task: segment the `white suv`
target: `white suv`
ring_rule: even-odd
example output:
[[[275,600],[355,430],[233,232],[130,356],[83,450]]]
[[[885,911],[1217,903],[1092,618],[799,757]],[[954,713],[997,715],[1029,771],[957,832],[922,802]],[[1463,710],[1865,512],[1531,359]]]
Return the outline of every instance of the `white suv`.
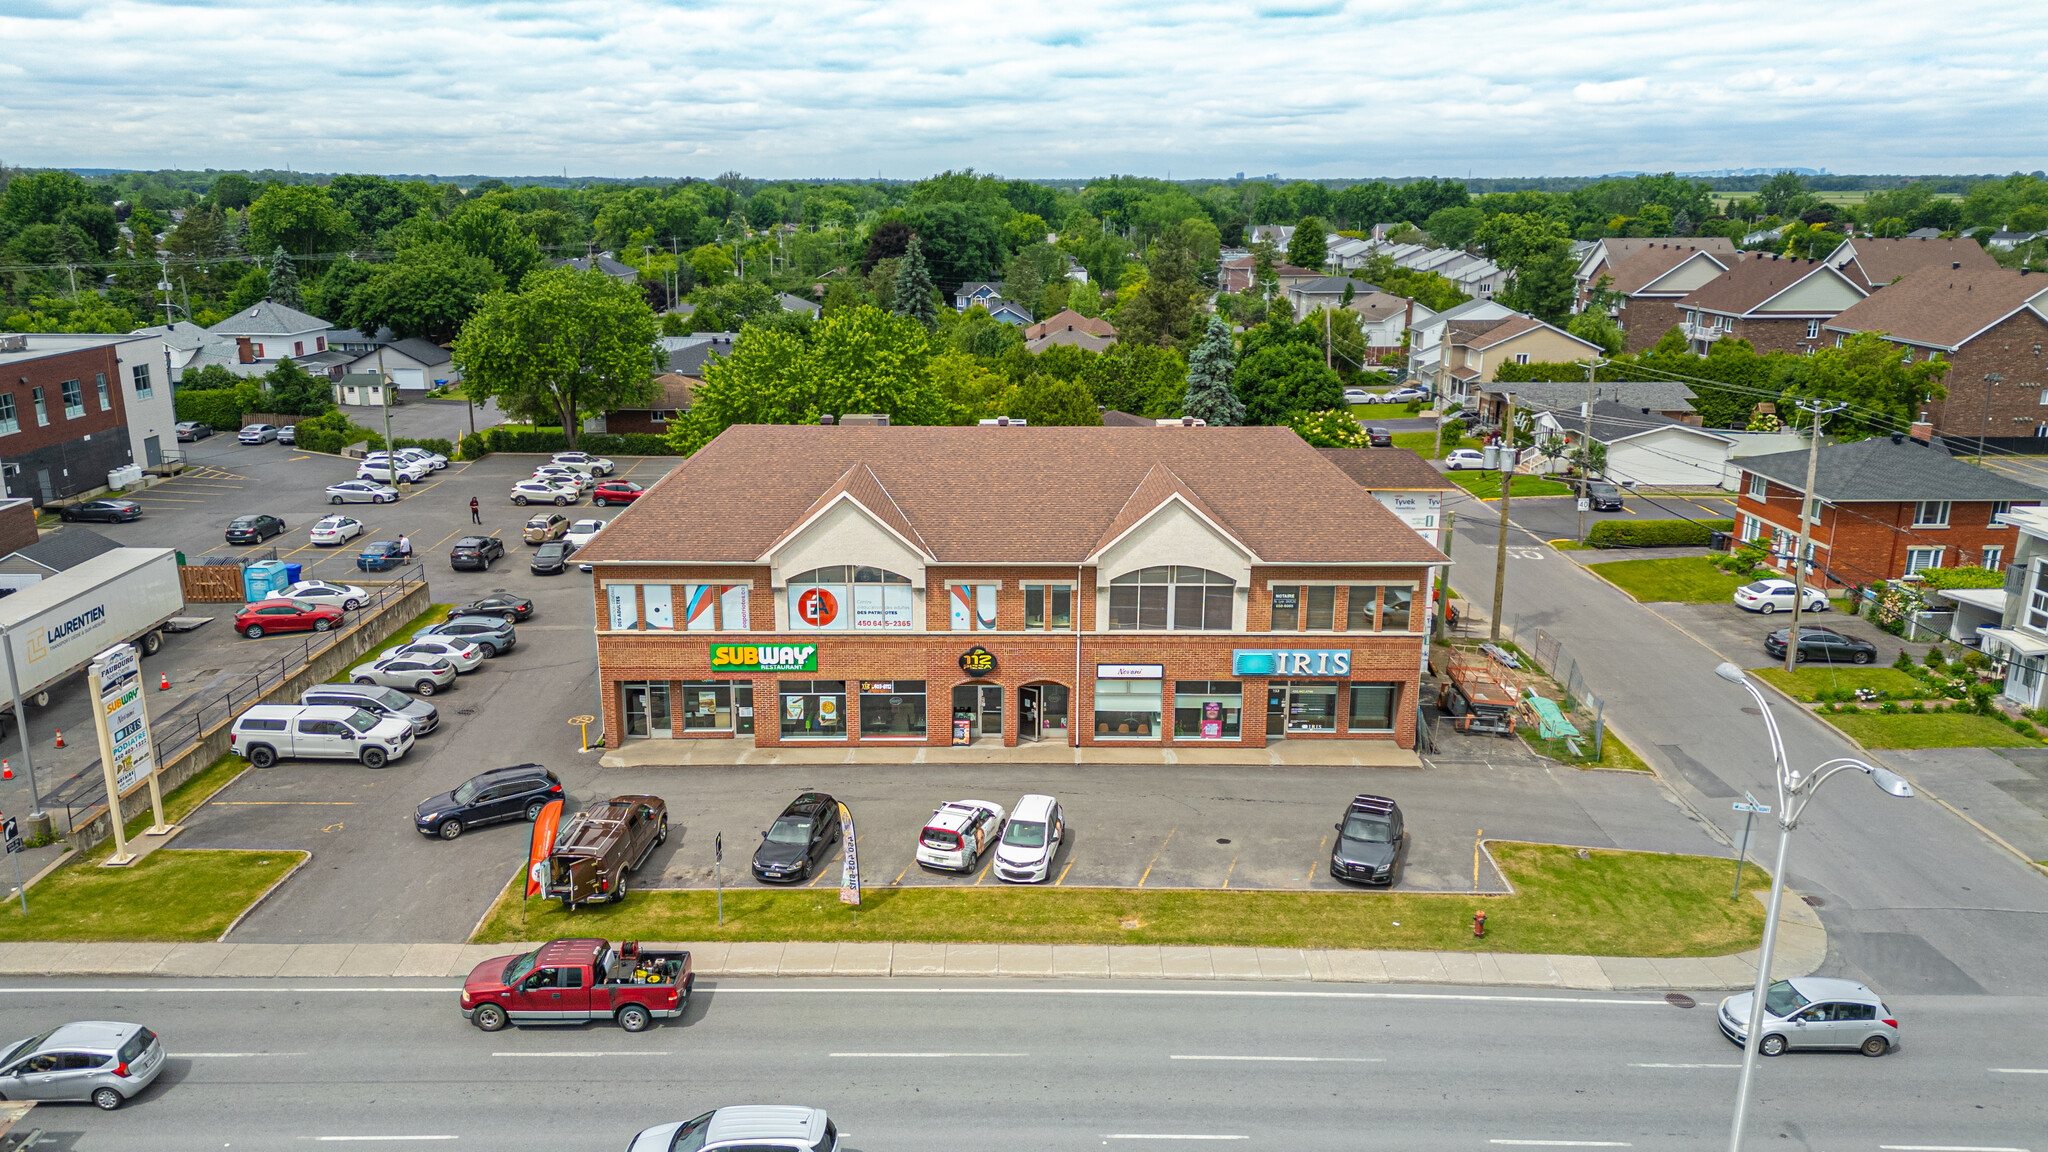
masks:
[[[1021,797],[1013,809],[997,849],[994,873],[998,880],[1022,883],[1042,882],[1050,877],[1051,867],[1064,839],[1063,810],[1053,796],[1032,794]]]
[[[380,717],[364,709],[347,707],[260,704],[251,707],[235,720],[230,736],[230,752],[245,756],[256,768],[268,768],[285,758],[322,758],[359,760],[367,768],[378,769],[406,754],[414,744],[413,725],[404,717]]]
[[[659,1125],[638,1132],[627,1152],[720,1152],[724,1150],[756,1152],[837,1152],[840,1146],[836,1127],[823,1110],[797,1106],[755,1106],[727,1106],[684,1122]]]
[[[934,813],[921,832],[915,854],[916,862],[922,866],[970,873],[978,864],[983,853],[994,844],[1001,832],[1005,813],[1001,805],[979,800],[962,800],[942,804]]]

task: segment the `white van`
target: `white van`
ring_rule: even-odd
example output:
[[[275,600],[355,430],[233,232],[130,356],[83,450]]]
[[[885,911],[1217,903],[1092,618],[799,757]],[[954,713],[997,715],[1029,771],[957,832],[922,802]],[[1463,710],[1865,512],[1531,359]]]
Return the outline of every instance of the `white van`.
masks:
[[[321,758],[358,760],[367,768],[380,769],[390,761],[404,756],[415,743],[412,723],[401,717],[381,717],[365,709],[351,707],[260,704],[247,709],[235,722],[230,733],[230,751],[246,757],[256,768],[268,768],[282,758]]]
[[[1053,796],[1032,794],[1021,797],[1014,808],[998,845],[994,873],[999,880],[1023,883],[1041,882],[1047,879],[1064,838],[1063,810]]]

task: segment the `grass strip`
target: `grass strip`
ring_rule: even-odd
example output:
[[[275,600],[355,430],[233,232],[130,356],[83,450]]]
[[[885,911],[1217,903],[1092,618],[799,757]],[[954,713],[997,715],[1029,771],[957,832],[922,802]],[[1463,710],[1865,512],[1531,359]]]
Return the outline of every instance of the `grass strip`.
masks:
[[[1584,755],[1575,758],[1562,738],[1554,740],[1545,739],[1535,724],[1517,725],[1517,733],[1532,750],[1566,765],[1581,768],[1605,768],[1648,773],[1651,769],[1646,762],[1609,729],[1602,734],[1600,756],[1591,756],[1593,742],[1589,732],[1578,738]]]
[[[635,889],[623,904],[593,906],[565,915],[558,904],[532,900],[521,910],[521,878],[513,879],[473,939],[498,943],[582,936],[678,941],[807,941],[1189,945],[1557,953],[1667,957],[1719,955],[1754,947],[1760,938],[1764,906],[1753,898],[1730,899],[1736,864],[1731,859],[1595,850],[1582,859],[1568,846],[1496,842],[1493,854],[1520,894],[1509,897],[1394,893],[983,887],[868,888],[858,909],[841,903],[833,889],[767,889],[751,883],[725,892],[725,925],[716,925],[714,892]],[[1768,887],[1769,877],[1751,866],[1742,880],[1752,890]],[[1472,917],[1478,909],[1487,913],[1487,938],[1472,937]]]
[[[1478,498],[1489,500],[1499,499],[1501,492],[1499,472],[1457,472],[1445,473],[1449,480]],[[1526,497],[1570,494],[1573,490],[1570,485],[1540,477],[1517,473],[1512,481],[1511,496]]]
[[[1954,712],[1935,714],[1887,714],[1871,711],[1851,711],[1838,713],[1822,712],[1816,714],[1869,748],[2022,747],[2041,747],[2042,741],[2022,735],[2006,724],[1982,715]]]
[[[1440,458],[1458,447],[1477,447],[1478,441],[1464,438],[1449,428],[1445,428],[1442,433],[1440,451],[1438,445],[1438,433],[1430,431],[1396,432],[1392,434],[1393,446],[1413,451],[1425,458]]]
[[[1349,405],[1350,414],[1362,424],[1370,422],[1417,418],[1420,411],[1419,406],[1412,409],[1409,404],[1383,404],[1370,403]]]
[[[329,683],[348,683],[351,670],[355,667],[373,662],[392,650],[410,642],[414,633],[425,627],[446,620],[453,604],[430,604],[427,609],[399,628],[382,644],[371,650],[330,679]]]
[[[1675,557],[1604,562],[1586,566],[1628,592],[1640,602],[1708,602],[1731,601],[1736,588],[1747,581],[1745,577],[1732,576],[1716,568],[1706,557]]]
[[[1777,665],[1750,670],[1751,674],[1767,681],[1803,702],[1814,702],[1819,691],[1864,688],[1881,690],[1894,699],[1935,698],[1923,680],[1891,667],[1823,664],[1819,665],[1808,663],[1789,673]]]

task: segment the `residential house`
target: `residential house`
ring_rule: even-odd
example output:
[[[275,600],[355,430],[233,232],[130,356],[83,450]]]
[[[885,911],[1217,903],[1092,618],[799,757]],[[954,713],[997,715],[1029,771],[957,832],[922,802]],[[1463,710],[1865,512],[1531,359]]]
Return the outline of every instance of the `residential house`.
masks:
[[[1251,288],[1256,281],[1256,257],[1251,254],[1224,260],[1219,271],[1219,291],[1230,293],[1241,293]],[[1274,276],[1280,290],[1284,292],[1299,283],[1324,278],[1324,273],[1301,268],[1284,262],[1274,264]]]
[[[1777,352],[1809,354],[1833,339],[1822,335],[1823,325],[1870,294],[1849,275],[1825,261],[1796,259],[1774,255],[1752,254],[1733,261],[1729,269],[1676,302],[1682,332],[1694,354],[1705,356],[1715,341],[1726,338],[1746,340],[1760,353]]]
[[[1587,360],[1603,353],[1600,347],[1532,317],[1517,315],[1503,320],[1452,323],[1444,332],[1438,392],[1463,401],[1475,393],[1476,385],[1492,382],[1500,365]]]
[[[1984,653],[2003,666],[2002,695],[2025,708],[2040,708],[2048,691],[2048,573],[2048,508],[2016,508],[2000,518],[2017,532],[2002,589],[1946,589],[1927,597],[1947,601],[1956,607],[1950,635],[1964,642],[1974,640]]]
[[[77,525],[68,525],[49,532],[0,558],[0,589],[16,591],[33,585],[94,558],[120,548],[119,542]]]
[[[1370,231],[1371,238],[1376,241],[1383,241],[1390,235],[1415,226],[1406,221],[1395,221],[1374,224]]]
[[[1033,321],[1031,314],[1023,305],[1002,298],[983,305],[991,318],[1006,324],[1020,327],[1030,325]]]
[[[1520,382],[1488,385],[1477,391],[1475,406],[1490,422],[1498,424],[1508,396],[1512,395],[1518,411],[1560,411],[1581,412],[1585,402],[1608,403],[1635,410],[1642,410],[1698,428],[1703,423],[1692,402],[1697,397],[1690,387],[1675,381],[1627,381],[1601,380],[1594,382],[1564,380],[1551,382]]]
[[[355,357],[328,346],[334,330],[329,321],[266,299],[201,330],[187,322],[141,328],[132,335],[162,337],[172,354],[169,370],[177,373],[180,379],[186,370],[216,363],[237,376],[262,376],[286,358],[314,375],[327,375]]]
[[[1271,243],[1276,249],[1284,251],[1289,244],[1296,229],[1295,225],[1264,224],[1252,226],[1247,233],[1247,245],[1255,245],[1263,241]]]
[[[612,277],[626,283],[637,283],[639,276],[638,270],[615,259],[611,252],[606,251],[590,256],[553,261],[555,267],[566,267],[578,271],[589,271],[594,267]]]
[[[1753,247],[1777,240],[1782,239],[1791,226],[1789,223],[1770,228],[1754,230],[1747,233],[1741,238],[1741,244],[1746,248]]]
[[[1868,291],[1879,289],[1923,268],[1945,267],[1954,270],[1992,270],[1999,267],[1995,259],[1974,241],[1960,238],[1943,239],[1938,234],[1930,238],[1890,238],[1848,237],[1824,258],[1824,262],[1840,270]]]
[[[1570,444],[1569,452],[1577,452],[1588,440],[1605,446],[1606,462],[1602,473],[1610,480],[1630,486],[1713,488],[1721,483],[1733,439],[1641,406],[1629,406],[1610,400],[1596,400],[1589,405],[1582,401],[1576,409],[1538,411],[1531,422],[1538,440],[1558,436]]]
[[[1904,239],[1915,240],[1940,239],[1944,235],[1940,228],[1928,227],[1915,229],[1905,234]]]
[[[1578,287],[1578,307],[1582,309],[1588,294],[1596,286],[1603,275],[1619,279],[1620,264],[1639,253],[1660,249],[1668,253],[1677,252],[1688,255],[1693,252],[1707,252],[1725,265],[1738,252],[1734,243],[1723,237],[1668,237],[1628,238],[1610,237],[1594,241],[1581,257],[1574,277]]]
[[[1988,250],[2009,251],[2039,237],[2042,233],[2008,231],[2001,229],[1987,238],[1984,247]]]
[[[1355,296],[1346,309],[1360,316],[1360,325],[1367,347],[1366,361],[1370,364],[1379,364],[1402,350],[1404,337],[1418,325],[1424,324],[1438,314],[1416,301],[1381,291],[1372,291]]]
[[[1319,448],[1318,452],[1376,498],[1380,503],[1433,547],[1443,549],[1446,545],[1442,495],[1457,486],[1412,450],[1388,448],[1365,449]]]
[[[646,405],[620,408],[604,414],[601,431],[612,434],[666,434],[671,423],[686,413],[692,404],[695,387],[702,383],[701,377],[685,375],[670,370],[655,377],[656,393]]]
[[[1485,257],[1467,256],[1435,270],[1456,285],[1461,292],[1474,299],[1490,299],[1504,286],[1507,275],[1504,269]]]
[[[137,461],[128,434],[118,337],[102,337],[81,346],[45,342],[27,335],[0,336],[0,488],[0,496],[32,499],[37,506],[107,487],[108,473]]]
[[[2048,342],[2048,277],[1999,268],[1984,270],[1950,267],[1921,268],[1869,296],[1821,326],[1839,342],[1847,333],[1874,332],[1903,347],[1905,356],[1924,360],[1942,358],[1951,364],[1943,379],[1947,397],[1926,406],[1938,433],[1953,440],[1981,438],[1998,447],[2031,447],[2048,434],[2048,364],[2042,353]]]
[[[1448,327],[1453,324],[1471,325],[1487,321],[1498,321],[1523,315],[1494,300],[1471,300],[1425,318],[1418,318],[1410,330],[1409,368],[1411,378],[1434,383],[1442,383],[1438,379],[1442,362],[1442,342]]]
[[[955,305],[957,311],[964,312],[978,304],[987,307],[992,303],[1003,298],[1004,286],[1001,282],[965,282],[955,291]]]
[[[1297,322],[1319,308],[1337,308],[1342,306],[1348,289],[1354,300],[1358,295],[1379,291],[1376,285],[1344,276],[1325,276],[1299,281],[1285,289]]]
[[[342,376],[384,376],[389,378],[395,390],[394,403],[408,396],[416,397],[430,390],[459,382],[460,374],[448,349],[423,338],[413,337],[381,343],[370,351],[351,356],[338,370]],[[337,403],[341,403],[343,384],[337,381]],[[382,404],[380,398],[359,402]]]
[[[1026,351],[1036,354],[1057,346],[1075,346],[1090,352],[1100,353],[1116,345],[1118,341],[1114,336],[1105,337],[1079,329],[1062,328],[1051,331],[1042,336],[1026,340],[1024,346]]]
[[[170,367],[171,353],[164,337],[139,334],[122,335],[39,333],[16,337],[29,352],[81,351],[110,346],[118,370],[109,386],[119,394],[119,407],[124,420],[129,460],[148,469],[158,469],[183,459],[177,446]],[[0,458],[10,458],[4,440],[0,440]]]
[[[1105,319],[1088,317],[1069,309],[1064,309],[1051,317],[1028,326],[1023,333],[1027,341],[1039,339],[1055,332],[1076,330],[1115,341],[1117,330],[1111,322]]]
[[[816,319],[822,314],[822,306],[816,302],[785,292],[777,293],[777,300],[784,312],[807,313],[812,319]]]
[[[1634,352],[1650,348],[1678,322],[1678,316],[1670,306],[1694,290],[1724,273],[1735,261],[1734,254],[1709,252],[1689,243],[1641,248],[1626,253],[1600,274],[1608,280],[1608,290],[1622,297],[1610,313],[1623,329],[1626,350]],[[1579,302],[1583,310],[1592,290],[1589,286]]]
[[[1157,420],[1114,409],[1103,409],[1100,414],[1102,425],[1108,427],[1151,428],[1157,426]]]
[[[1895,579],[1924,569],[1977,565],[1997,570],[2013,550],[2018,532],[2000,518],[2015,506],[2037,506],[2048,493],[2007,475],[1955,459],[1924,422],[1905,434],[1825,446],[1818,451],[1812,501],[1802,500],[1810,453],[1805,449],[1744,458],[1735,527],[1739,541],[1766,541],[1776,567],[1788,571],[1800,529],[1801,508],[1805,504],[1811,525],[1808,581],[1819,587],[1842,587]]]
[[[1378,248],[1374,241],[1348,237],[1339,237],[1329,245],[1326,255],[1326,265],[1347,271],[1362,267]]]

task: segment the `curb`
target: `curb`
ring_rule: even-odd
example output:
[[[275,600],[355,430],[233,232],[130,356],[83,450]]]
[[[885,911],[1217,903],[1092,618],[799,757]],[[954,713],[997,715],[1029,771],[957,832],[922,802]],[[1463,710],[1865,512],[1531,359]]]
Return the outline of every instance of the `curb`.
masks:
[[[275,851],[297,851],[302,853],[302,859],[239,913],[216,939],[215,943],[225,943],[229,935],[250,915],[265,903],[267,899],[313,859],[313,853],[308,850],[296,850],[276,849]],[[264,851],[259,848],[244,851]]]

